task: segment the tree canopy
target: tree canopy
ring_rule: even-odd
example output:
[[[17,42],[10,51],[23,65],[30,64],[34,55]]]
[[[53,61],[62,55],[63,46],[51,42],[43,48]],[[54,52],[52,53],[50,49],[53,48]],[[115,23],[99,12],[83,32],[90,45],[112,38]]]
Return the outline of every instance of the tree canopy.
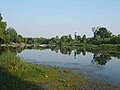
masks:
[[[96,27],[92,28],[92,29],[95,39],[96,37],[101,38],[110,38],[112,36],[112,32],[108,31],[105,27],[99,27],[95,28]]]
[[[3,18],[0,13],[0,44],[2,44],[6,43],[6,44],[11,42],[18,43],[22,41],[23,42],[24,41],[22,35],[18,35],[15,29],[11,27],[7,29],[6,30],[7,24],[7,23],[3,21],[2,22]]]

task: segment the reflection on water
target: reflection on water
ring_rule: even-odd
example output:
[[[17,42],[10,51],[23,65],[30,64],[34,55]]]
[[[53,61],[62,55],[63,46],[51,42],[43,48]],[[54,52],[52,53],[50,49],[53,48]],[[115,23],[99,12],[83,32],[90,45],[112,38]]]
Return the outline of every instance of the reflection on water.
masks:
[[[91,63],[101,65],[105,65],[106,63],[112,59],[110,55],[108,54],[94,54],[93,57],[93,59]]]
[[[120,69],[119,71],[120,65],[120,51],[116,51],[108,50],[109,51],[101,50],[92,50],[88,48],[82,47],[68,46],[70,47],[28,47],[23,49],[19,48],[10,49],[11,51],[16,52],[17,56],[21,58],[22,58],[22,60],[26,62],[30,62],[36,64],[40,64],[49,65],[55,67],[61,67],[65,68],[79,72],[81,72],[90,77],[91,78],[95,77],[93,78],[99,80],[100,80],[108,82],[112,82],[117,84],[120,85],[120,77],[119,79],[120,73]],[[4,53],[5,47],[4,49],[0,48],[0,55],[3,51]]]
[[[106,51],[102,50],[98,51],[90,50],[84,47],[77,47],[73,46],[70,46],[66,47],[45,47],[47,48],[43,47],[45,48],[41,47],[28,47],[25,49],[29,50],[27,49],[31,50],[29,49],[36,50],[49,50],[50,48],[51,51],[55,51],[54,52],[63,54],[71,56],[73,54],[74,55],[74,59],[77,59],[77,55],[83,54],[82,55],[82,56],[86,56],[86,53],[92,53],[93,55],[93,57],[91,61],[91,64],[104,65],[106,65],[111,59],[112,61],[112,57],[119,59],[120,59],[120,51]]]

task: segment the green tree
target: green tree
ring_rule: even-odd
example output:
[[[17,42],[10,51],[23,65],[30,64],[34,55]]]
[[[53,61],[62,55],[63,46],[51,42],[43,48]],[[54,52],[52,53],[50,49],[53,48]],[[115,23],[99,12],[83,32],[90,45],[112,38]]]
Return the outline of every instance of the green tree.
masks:
[[[83,35],[82,39],[84,44],[85,42],[86,44],[86,35]]]
[[[69,42],[69,37],[67,36],[62,36],[60,39],[60,44],[63,45],[67,45]]]
[[[77,35],[76,36],[77,33],[76,31],[75,33],[75,39],[76,41],[76,37]]]
[[[0,44],[4,43],[5,41],[4,42],[5,36],[5,32],[7,24],[7,23],[2,21],[3,18],[0,13]]]
[[[69,42],[72,42],[73,41],[72,38],[71,34],[69,34]]]
[[[97,27],[92,27],[92,31],[94,35],[94,38],[98,37],[97,36],[97,31],[98,31],[100,27],[95,28]]]
[[[102,39],[106,38],[110,38],[112,35],[113,34],[104,27],[99,27],[95,28],[96,27],[92,28],[93,33],[95,38],[104,38]]]
[[[34,43],[33,38],[29,37],[31,38],[26,38],[26,43],[29,44],[33,44]]]
[[[76,38],[76,40],[79,44],[80,42],[81,44],[82,40],[81,36],[77,35]]]
[[[24,39],[22,35],[18,35],[16,40],[17,40],[18,43],[24,42]]]
[[[52,38],[51,38],[49,42],[51,44],[59,44],[60,42],[59,37],[57,36]]]
[[[15,42],[16,44],[17,40],[17,33],[15,29],[10,27],[11,28],[8,28],[6,32],[7,32],[8,35],[10,35],[10,41]]]
[[[120,36],[119,35],[117,36],[111,37],[110,39],[110,43],[113,44],[120,44]]]

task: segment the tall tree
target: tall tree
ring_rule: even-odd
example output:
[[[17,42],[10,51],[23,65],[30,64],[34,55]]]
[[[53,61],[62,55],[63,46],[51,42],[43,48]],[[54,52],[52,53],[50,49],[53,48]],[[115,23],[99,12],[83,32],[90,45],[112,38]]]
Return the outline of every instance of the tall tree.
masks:
[[[84,44],[86,41],[86,35],[83,35],[82,39]]]
[[[106,38],[110,38],[112,35],[113,34],[104,27],[99,27],[95,28],[96,27],[92,28],[93,33],[95,38],[97,37],[100,38],[104,38],[102,39]]]
[[[5,34],[6,26],[7,26],[6,22],[1,21],[3,20],[3,18],[0,13],[0,44],[4,43]]]
[[[77,35],[76,37],[76,41],[80,43],[81,43],[82,39],[80,35]]]
[[[72,42],[72,37],[70,33],[69,36],[69,42]]]
[[[65,45],[69,43],[69,37],[67,36],[62,36],[60,39],[60,43],[61,45]]]
[[[75,32],[75,41],[77,36],[77,34],[76,36],[77,32]]]
[[[10,27],[11,28],[8,28],[6,32],[7,32],[8,35],[10,35],[10,41],[15,42],[16,44],[17,40],[17,33],[15,29]]]
[[[17,38],[17,42],[19,43],[24,42],[24,39],[22,35],[18,35]]]

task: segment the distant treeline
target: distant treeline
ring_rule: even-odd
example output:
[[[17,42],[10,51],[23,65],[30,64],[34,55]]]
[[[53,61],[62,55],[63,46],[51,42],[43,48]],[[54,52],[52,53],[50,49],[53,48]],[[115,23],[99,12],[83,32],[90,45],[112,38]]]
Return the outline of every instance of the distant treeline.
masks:
[[[65,35],[64,35],[61,37],[56,36],[49,39],[47,38],[31,38],[33,37],[28,38],[24,37],[24,39],[22,35],[18,35],[15,29],[10,27],[11,28],[6,28],[7,25],[6,22],[2,21],[3,18],[2,17],[0,13],[0,44],[4,44],[17,43],[35,44],[43,44],[58,45],[77,45],[85,43],[90,44],[94,44],[98,45],[103,44],[120,44],[120,34],[116,35],[113,35],[112,32],[111,32],[104,27],[96,27],[98,28],[94,27],[92,28],[93,36],[94,37],[86,37],[86,35],[80,36],[81,35],[77,35],[76,31],[74,37],[71,36],[71,34]]]

